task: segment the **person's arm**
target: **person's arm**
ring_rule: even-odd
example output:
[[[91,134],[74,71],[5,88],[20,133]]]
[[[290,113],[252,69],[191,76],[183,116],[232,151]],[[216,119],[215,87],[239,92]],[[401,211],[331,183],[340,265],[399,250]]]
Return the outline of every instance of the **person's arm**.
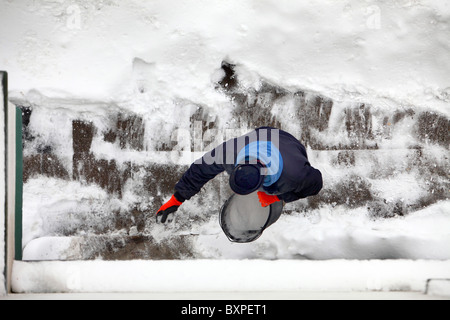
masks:
[[[299,180],[299,185],[297,189],[291,192],[286,193],[278,196],[279,199],[287,203],[295,201],[311,196],[317,195],[323,187],[323,182],[322,175],[320,171],[310,166],[304,167],[307,168],[308,172],[300,182]]]
[[[214,178],[225,170],[225,166],[218,161],[212,161],[215,159],[216,153],[220,151],[221,146],[211,151],[191,165],[189,169],[185,172],[179,181],[175,186],[175,197],[182,202],[191,198],[199,192],[205,184]]]
[[[220,152],[222,147],[220,145],[219,147],[211,151],[191,165],[189,169],[185,172],[179,181],[175,186],[175,192],[169,201],[162,206],[158,211],[156,217],[161,217],[161,222],[165,223],[168,215],[176,212],[183,202],[191,198],[198,193],[205,184],[217,175],[225,170],[225,166],[221,164],[221,161],[215,161],[216,152]]]

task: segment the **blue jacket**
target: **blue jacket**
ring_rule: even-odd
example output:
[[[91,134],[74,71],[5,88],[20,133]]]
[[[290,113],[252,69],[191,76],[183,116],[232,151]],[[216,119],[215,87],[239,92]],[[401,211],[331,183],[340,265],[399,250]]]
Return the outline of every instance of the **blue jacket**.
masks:
[[[227,171],[230,175],[237,164],[236,161],[240,152],[253,141],[270,141],[276,144],[280,154],[282,164],[281,173],[276,174],[276,182],[272,181],[270,185],[264,184],[262,188],[267,194],[276,195],[282,200],[288,203],[299,199],[318,194],[322,188],[323,184],[321,172],[310,165],[305,148],[297,139],[287,132],[278,129],[267,127],[261,127],[241,137],[229,140],[205,155],[190,166],[175,187],[175,196],[180,201],[188,200],[199,192],[204,185],[220,173]]]

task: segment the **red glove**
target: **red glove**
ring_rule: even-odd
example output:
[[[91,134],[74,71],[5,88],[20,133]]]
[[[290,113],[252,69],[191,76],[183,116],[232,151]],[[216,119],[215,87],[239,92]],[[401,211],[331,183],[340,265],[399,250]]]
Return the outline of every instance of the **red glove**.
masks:
[[[165,223],[169,214],[171,214],[177,211],[179,207],[182,203],[173,195],[170,200],[161,207],[158,211],[156,215],[157,218],[161,216],[161,223]]]
[[[258,192],[258,197],[262,207],[267,207],[276,202],[280,201],[280,199],[275,195],[269,195],[263,192]]]

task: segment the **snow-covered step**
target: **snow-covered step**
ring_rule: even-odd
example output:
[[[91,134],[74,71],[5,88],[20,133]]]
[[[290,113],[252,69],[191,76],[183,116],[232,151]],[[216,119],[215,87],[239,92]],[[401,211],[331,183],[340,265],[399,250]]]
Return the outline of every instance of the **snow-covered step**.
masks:
[[[183,234],[167,235],[160,240],[150,235],[136,235],[134,236],[124,235],[105,234],[97,236],[93,235],[83,237],[79,236],[67,237],[62,236],[56,237],[43,237],[32,240],[25,247],[23,253],[23,261],[53,261],[58,260],[63,261],[86,260],[100,259],[105,260],[121,260],[144,259],[153,260],[194,258],[192,242],[196,235],[192,234]]]
[[[450,278],[446,278],[448,279],[431,279],[427,282],[427,286],[426,293],[429,295],[434,296],[445,297],[450,298]]]
[[[445,260],[450,259],[450,219],[446,200],[406,216],[388,219],[372,219],[360,208],[350,210],[344,207],[332,209],[325,207],[317,210],[314,215],[307,216],[300,213],[282,215],[277,223],[269,227],[257,241],[246,244],[238,244],[230,242],[221,230],[217,215],[211,215],[209,220],[181,229],[177,222],[167,225],[153,225],[148,231],[139,233],[134,226],[129,233],[118,234],[115,230],[98,235],[91,235],[67,237],[41,237],[28,242],[25,247],[23,256],[24,260],[36,261],[45,260],[82,260],[87,259],[120,260],[143,259],[151,260],[170,259],[281,259],[304,260],[355,259],[365,260],[370,259],[404,259]]]
[[[15,262],[12,279],[13,293],[56,293],[147,292],[299,292],[303,291],[334,292],[404,291],[425,293],[428,279],[450,279],[450,261],[377,260],[367,261],[345,260],[313,261],[287,260],[270,261],[264,260],[201,260],[179,261],[97,261],[49,262]]]

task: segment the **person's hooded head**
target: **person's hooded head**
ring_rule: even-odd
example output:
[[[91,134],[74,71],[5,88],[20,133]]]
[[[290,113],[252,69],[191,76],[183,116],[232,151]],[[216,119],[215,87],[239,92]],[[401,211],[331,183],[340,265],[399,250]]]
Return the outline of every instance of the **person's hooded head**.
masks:
[[[262,170],[265,166],[258,161],[257,163],[245,163],[237,165],[230,176],[230,180],[229,181],[231,189],[236,193],[240,195],[247,195],[252,193],[256,191],[261,188],[264,182],[265,177],[262,173]]]
[[[245,146],[238,154],[236,162],[237,163],[230,177],[230,188],[236,193],[242,195],[248,195],[258,190],[263,187],[268,187],[275,183],[280,178],[283,167],[283,160],[277,147],[269,141],[256,141]]]

